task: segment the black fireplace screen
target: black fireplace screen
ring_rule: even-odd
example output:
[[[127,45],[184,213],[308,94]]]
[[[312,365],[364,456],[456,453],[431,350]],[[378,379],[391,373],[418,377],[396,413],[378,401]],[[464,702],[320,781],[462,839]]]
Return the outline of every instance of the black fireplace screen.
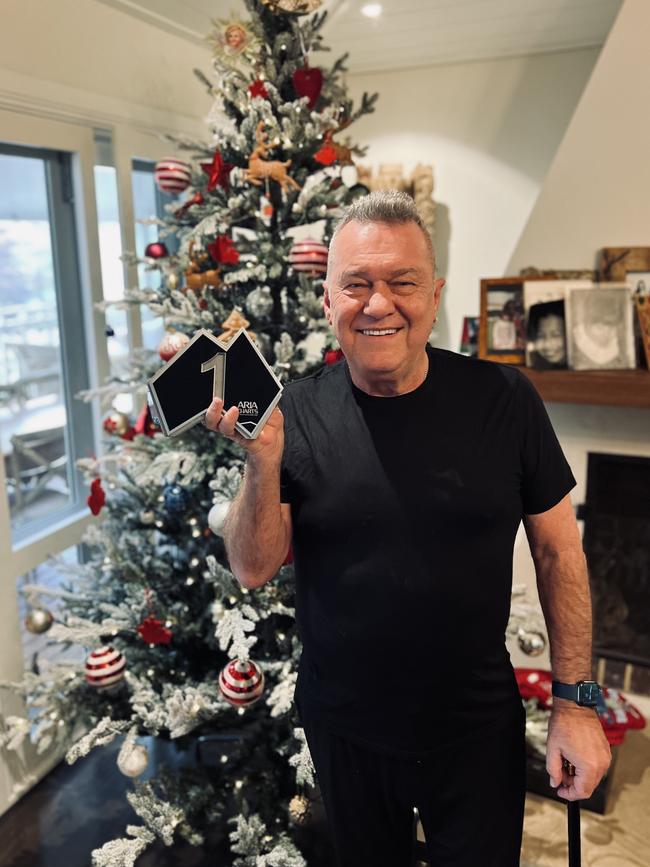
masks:
[[[584,548],[589,568],[594,618],[594,655],[646,666],[650,665],[650,458],[610,454],[589,453],[586,502],[578,514],[584,521]]]

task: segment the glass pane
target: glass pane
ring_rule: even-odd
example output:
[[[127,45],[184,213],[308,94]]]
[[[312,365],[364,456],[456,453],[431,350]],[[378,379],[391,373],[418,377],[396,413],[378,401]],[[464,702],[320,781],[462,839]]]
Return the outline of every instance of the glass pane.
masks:
[[[175,196],[161,193],[156,186],[154,175],[155,163],[135,158],[132,165],[132,180],[133,200],[136,237],[136,254],[143,256],[148,244],[159,240],[163,240],[171,256],[178,250],[178,240],[175,235],[169,235],[163,238],[159,238],[159,228],[156,224],[156,220],[166,217],[166,207],[178,208],[187,196],[182,192]],[[163,319],[153,315],[147,306],[143,305],[141,309],[141,316],[144,346],[156,350],[164,333]],[[138,268],[138,284],[141,289],[159,289],[161,276],[157,269],[148,270],[146,265],[142,264]]]
[[[142,162],[138,160],[138,167],[132,170],[132,179],[133,201],[136,237],[136,255],[143,256],[147,245],[158,240],[158,228],[155,224],[143,222],[164,214],[159,213],[159,201],[154,176],[154,163],[148,168],[142,167]],[[141,305],[143,347],[157,349],[164,332],[164,328],[162,318],[154,316],[146,305]],[[160,272],[156,270],[147,270],[145,265],[138,266],[138,282],[140,289],[158,289],[160,285]]]
[[[65,608],[57,594],[64,592],[64,585],[70,585],[70,575],[65,572],[65,564],[76,565],[80,563],[80,552],[78,546],[72,546],[60,554],[58,558],[64,566],[48,560],[18,579],[19,601],[19,611],[23,644],[23,654],[25,671],[32,669],[36,663],[41,669],[44,664],[66,661],[79,661],[83,658],[84,650],[78,646],[65,647],[62,643],[49,641],[48,634],[49,626]],[[26,590],[37,587],[52,591],[54,595],[42,593],[37,595],[25,594]]]
[[[94,170],[103,293],[104,299],[112,301],[124,298],[124,273],[121,259],[122,245],[118,200],[117,177],[114,167],[96,165]],[[107,343],[112,373],[119,374],[124,360],[128,357],[129,343],[127,311],[109,307],[105,314],[108,331]]]
[[[13,531],[23,529],[33,520],[50,515],[71,502],[71,483],[66,431],[67,421],[60,350],[60,337],[45,160],[37,157],[0,154],[0,359],[0,441],[5,470]]]

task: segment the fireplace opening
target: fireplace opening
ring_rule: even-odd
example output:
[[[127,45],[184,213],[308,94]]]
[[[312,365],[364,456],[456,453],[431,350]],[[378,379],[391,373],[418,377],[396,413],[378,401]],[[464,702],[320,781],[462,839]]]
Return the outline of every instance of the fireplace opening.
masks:
[[[593,611],[593,647],[596,676],[601,682],[650,696],[650,458],[602,453],[588,453],[586,502],[578,508],[578,517],[584,521],[583,545],[589,569]]]

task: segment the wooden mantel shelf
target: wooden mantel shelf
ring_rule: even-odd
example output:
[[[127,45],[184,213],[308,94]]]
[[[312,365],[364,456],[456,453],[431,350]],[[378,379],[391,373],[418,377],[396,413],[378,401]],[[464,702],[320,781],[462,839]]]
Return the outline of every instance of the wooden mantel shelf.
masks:
[[[533,383],[544,400],[569,403],[645,408],[650,408],[650,371],[642,369],[632,370],[588,371],[559,370],[539,371],[521,366],[519,368]]]

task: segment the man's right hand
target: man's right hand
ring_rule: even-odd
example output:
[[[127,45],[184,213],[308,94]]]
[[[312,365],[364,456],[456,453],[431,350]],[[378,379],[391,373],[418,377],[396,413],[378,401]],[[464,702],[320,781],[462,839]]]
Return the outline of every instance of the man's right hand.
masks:
[[[223,435],[242,446],[247,452],[250,459],[255,463],[259,460],[280,463],[282,456],[284,444],[284,436],[283,417],[281,411],[276,407],[256,439],[247,439],[237,432],[235,427],[239,414],[238,408],[234,406],[224,413],[223,408],[223,401],[219,398],[214,398],[207,411],[204,419],[204,423],[206,427]]]

